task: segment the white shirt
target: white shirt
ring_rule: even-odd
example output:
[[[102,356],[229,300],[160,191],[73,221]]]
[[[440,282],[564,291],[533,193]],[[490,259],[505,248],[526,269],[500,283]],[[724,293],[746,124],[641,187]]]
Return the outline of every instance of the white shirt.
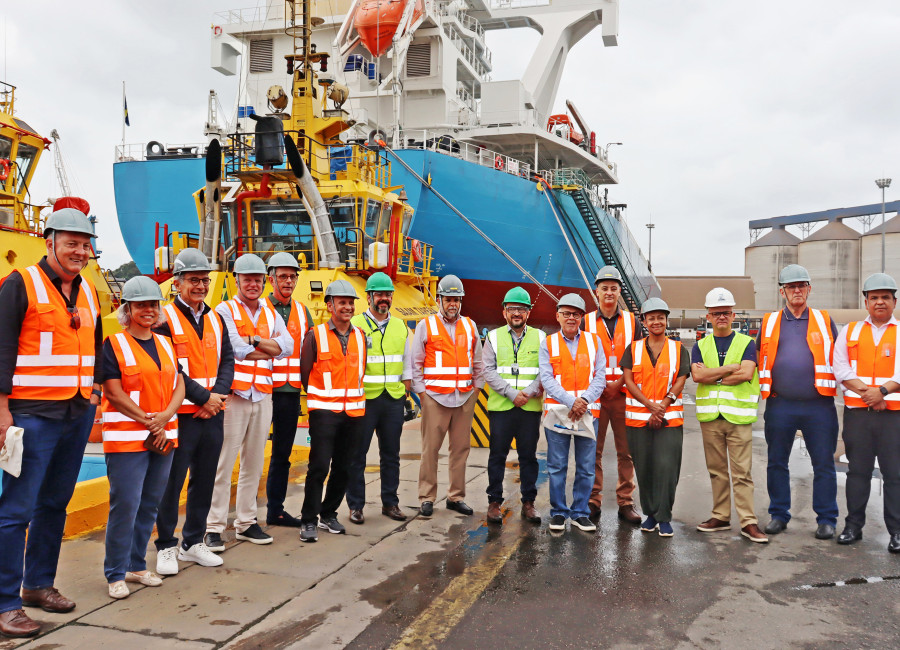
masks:
[[[835,343],[833,363],[833,369],[838,383],[859,378],[856,372],[850,365],[847,340],[849,324],[841,330]],[[871,325],[873,340],[876,346],[880,343],[882,337],[891,324],[898,325],[897,319],[892,315],[889,321],[880,326],[876,326],[869,315],[864,321]],[[895,364],[895,374],[890,378],[895,382],[900,383],[900,364]],[[894,354],[898,353],[894,349]]]

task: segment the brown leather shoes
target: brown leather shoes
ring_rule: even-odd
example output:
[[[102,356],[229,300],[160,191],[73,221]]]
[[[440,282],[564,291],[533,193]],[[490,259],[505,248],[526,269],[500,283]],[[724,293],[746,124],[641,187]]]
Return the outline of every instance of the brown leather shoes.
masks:
[[[22,601],[24,606],[33,607],[39,607],[45,611],[53,613],[66,613],[72,611],[76,606],[75,602],[65,597],[54,587],[34,590],[23,588],[21,592]]]
[[[541,522],[541,515],[536,509],[533,501],[524,501],[522,504],[521,516],[531,523],[540,524]]]
[[[749,524],[741,529],[741,535],[753,542],[760,543],[768,543],[768,538],[759,528],[757,524]]]
[[[711,518],[697,525],[697,530],[701,532],[712,532],[730,530],[731,525],[729,521],[721,520],[712,516]]]
[[[398,521],[404,521],[408,518],[401,510],[397,504],[392,506],[384,506],[382,509],[382,514],[393,520]]]
[[[364,524],[365,518],[362,510],[350,510],[349,522],[359,525]]]
[[[640,525],[642,520],[640,515],[636,510],[633,504],[620,506],[618,510],[618,518],[633,525]]]
[[[489,523],[502,524],[501,502],[490,502],[489,505],[486,518]]]
[[[0,634],[12,638],[23,638],[35,636],[40,632],[40,625],[25,614],[24,609],[17,609],[0,613]]]

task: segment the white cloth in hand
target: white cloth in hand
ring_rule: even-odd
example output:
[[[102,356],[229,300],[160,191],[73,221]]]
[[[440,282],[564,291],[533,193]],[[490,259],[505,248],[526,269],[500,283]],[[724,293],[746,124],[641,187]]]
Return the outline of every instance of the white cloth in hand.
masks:
[[[24,431],[21,427],[11,426],[7,430],[5,443],[0,450],[0,468],[15,477],[19,477],[21,470],[22,459],[24,447],[23,442],[23,437]]]

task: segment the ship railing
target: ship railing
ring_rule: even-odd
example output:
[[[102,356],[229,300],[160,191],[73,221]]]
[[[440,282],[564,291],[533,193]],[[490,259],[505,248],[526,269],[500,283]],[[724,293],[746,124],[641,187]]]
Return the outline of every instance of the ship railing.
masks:
[[[284,17],[283,12],[279,14],[270,10],[268,6],[257,6],[255,7],[248,7],[239,9],[223,10],[214,13],[214,21],[216,25],[225,25],[254,23],[257,24],[264,23],[269,20],[274,20],[283,21]]]
[[[483,41],[485,37],[485,31],[478,20],[459,7],[451,7],[451,3],[446,3],[442,2],[440,5],[440,16],[445,17],[454,18],[461,26],[474,34]]]
[[[444,23],[442,28],[444,33],[462,55],[479,77],[484,77],[489,71],[488,67],[481,61],[475,52],[456,31],[450,24]]]
[[[477,105],[475,97],[461,81],[457,81],[457,89],[456,93],[458,98],[473,112],[477,112]]]
[[[398,259],[397,272],[421,278],[425,285],[424,279],[431,275],[431,271],[433,259],[433,245],[409,237],[405,237],[401,240],[403,245]]]
[[[493,9],[512,9],[536,7],[547,6],[551,4],[552,0],[490,0],[490,7]]]
[[[446,134],[438,132],[403,130],[401,134],[402,149],[419,149],[444,154],[483,166],[492,168],[512,175],[531,178],[533,166],[508,155],[466,142],[461,142]]]
[[[147,143],[132,143],[116,145],[115,150],[115,162],[126,162],[165,159],[201,158],[206,154],[207,143],[164,144],[157,141],[151,141]]]

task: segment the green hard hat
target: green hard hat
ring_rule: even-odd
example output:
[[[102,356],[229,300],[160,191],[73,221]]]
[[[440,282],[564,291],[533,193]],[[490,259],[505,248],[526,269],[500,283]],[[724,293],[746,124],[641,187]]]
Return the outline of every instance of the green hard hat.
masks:
[[[807,282],[811,283],[811,278],[806,268],[797,264],[790,264],[781,270],[778,281],[780,285],[784,285],[797,282]]]
[[[60,231],[79,233],[88,235],[92,237],[96,237],[91,224],[85,214],[74,208],[64,208],[52,213],[47,219],[45,224],[44,235],[45,238],[49,237],[51,232]]]
[[[443,277],[438,284],[437,293],[438,296],[456,296],[463,297],[465,294],[462,282],[456,275],[448,275]]]
[[[173,264],[173,274],[177,275],[189,272],[207,272],[213,270],[207,258],[203,253],[196,249],[190,248],[186,248],[177,255]]]
[[[163,301],[163,296],[161,290],[158,284],[149,277],[140,275],[133,277],[125,283],[122,290],[121,299],[124,302],[155,301]]]
[[[664,311],[668,316],[670,310],[666,302],[657,297],[651,297],[642,304],[641,309],[641,314],[645,315],[651,312],[658,311]]]
[[[504,297],[503,304],[512,303],[523,304],[531,308],[532,304],[528,292],[523,288],[518,286],[509,290]]]
[[[866,295],[869,291],[880,290],[889,290],[894,292],[898,291],[898,286],[895,280],[890,275],[883,273],[875,273],[867,278],[863,284],[862,293]]]
[[[358,300],[359,298],[352,284],[346,280],[338,279],[329,284],[325,291],[325,299],[336,297],[351,297]]]
[[[233,272],[235,275],[242,274],[261,274],[265,275],[267,271],[266,267],[262,259],[256,255],[247,253],[237,259],[234,265]]]
[[[393,284],[389,276],[382,272],[375,272],[367,281],[365,291],[368,292],[393,292],[395,289]]]
[[[621,286],[623,282],[621,274],[616,267],[607,265],[601,268],[598,272],[595,278],[595,286],[605,280],[613,280],[619,282]]]
[[[276,252],[268,259],[267,267],[269,271],[276,268],[285,267],[291,268],[299,270],[300,267],[298,262],[294,256],[286,252]]]
[[[562,307],[570,307],[578,309],[584,313],[586,310],[586,306],[583,298],[578,293],[570,293],[563,296],[559,301],[557,305],[557,310]]]

